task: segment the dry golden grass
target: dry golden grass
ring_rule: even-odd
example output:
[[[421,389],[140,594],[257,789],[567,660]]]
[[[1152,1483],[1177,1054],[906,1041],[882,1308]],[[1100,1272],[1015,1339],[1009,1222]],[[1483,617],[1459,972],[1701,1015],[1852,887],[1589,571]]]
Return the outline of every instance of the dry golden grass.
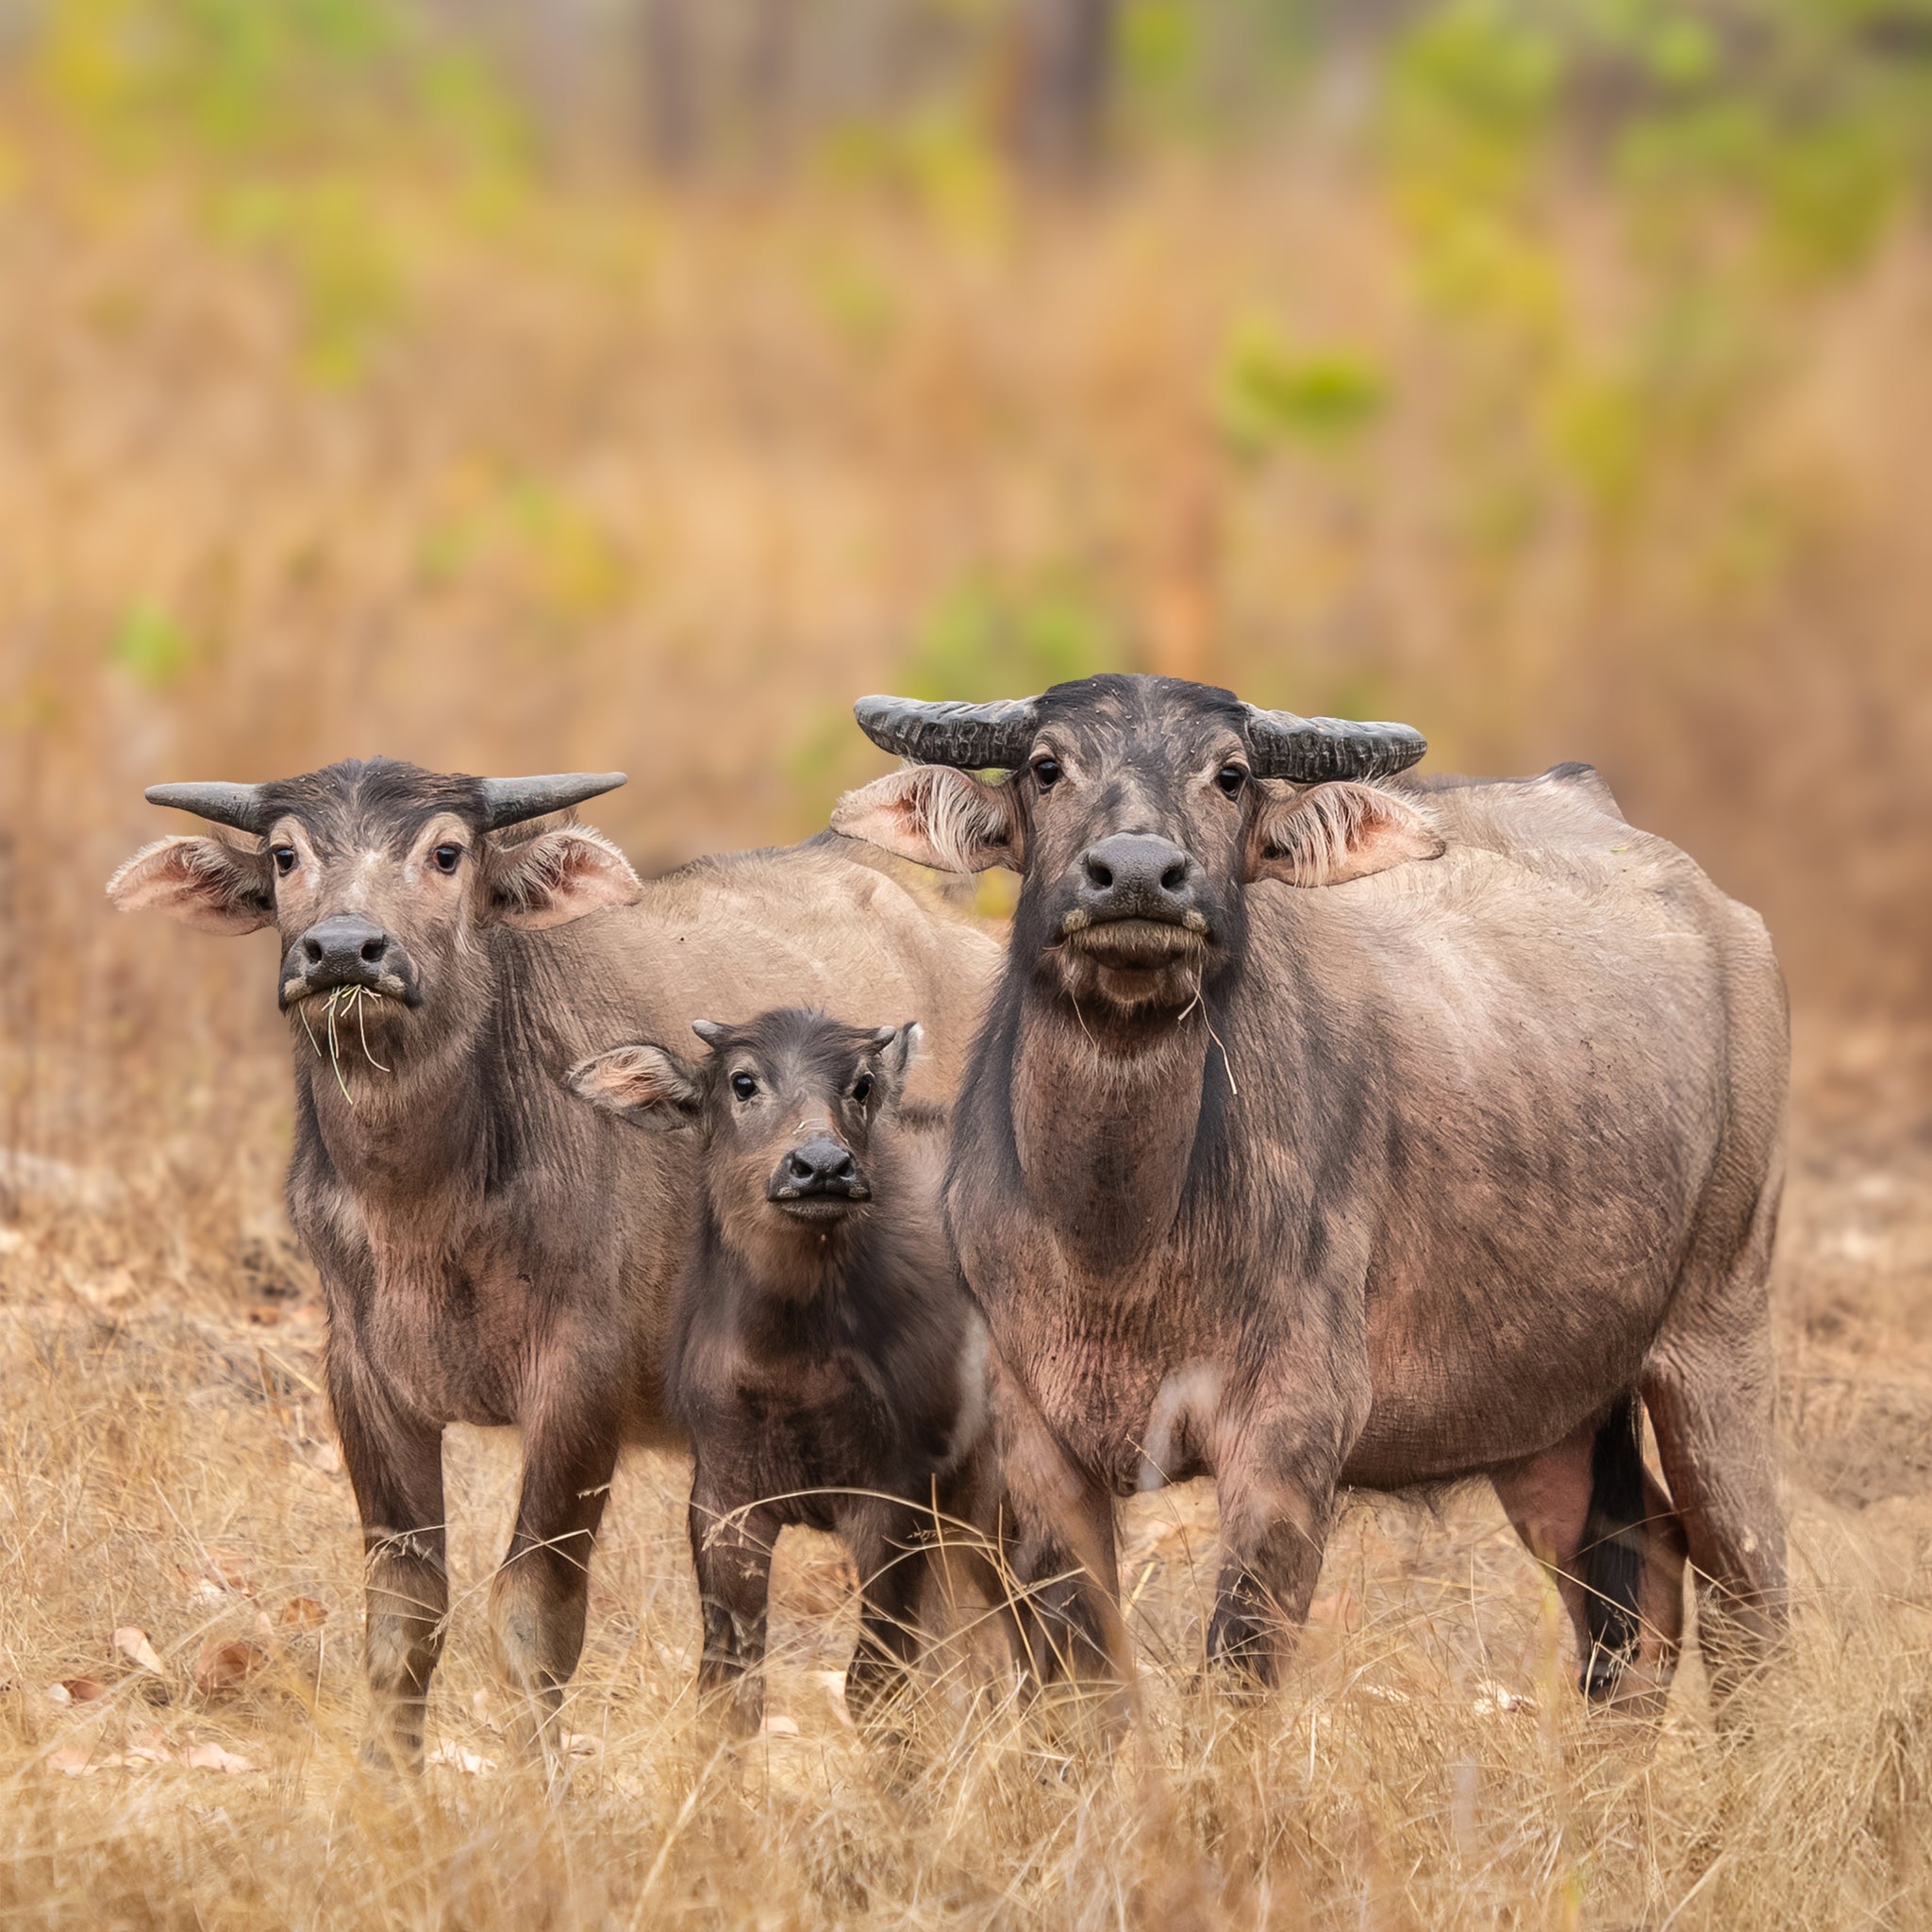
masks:
[[[1932,738],[1922,611],[1931,607],[1927,258],[1910,244],[1774,331],[1746,429],[1660,462],[1641,512],[1607,527],[1513,438],[1559,376],[1533,355],[1490,369],[1418,295],[1400,231],[1361,192],[1175,172],[1088,212],[1024,215],[989,197],[924,216],[805,195],[773,207],[509,203],[469,211],[396,184],[317,206],[100,179],[47,158],[0,199],[0,1915],[29,1925],[1278,1924],[1907,1927],[1932,1922],[1932,1138],[1925,1035],[1843,1006],[1922,995]],[[1654,1734],[1588,1720],[1545,1590],[1485,1494],[1357,1509],[1335,1540],[1305,1657],[1276,1703],[1241,1721],[1195,1686],[1212,1504],[1192,1491],[1130,1508],[1126,1568],[1150,1720],[1115,1764],[1063,1767],[1013,1715],[933,1697],[902,1764],[854,1745],[824,1691],[851,1628],[835,1562],[808,1543],[783,1565],[778,1703],[799,1729],[721,1753],[691,1711],[696,1615],[671,1462],[626,1464],[610,1511],[570,1724],[591,1742],[559,1790],[519,1774],[489,1723],[480,1593],[508,1528],[511,1445],[453,1434],[455,1625],[434,1707],[440,1739],[497,1767],[391,1785],[358,1775],[358,1537],[315,1386],[319,1313],[277,1205],[290,1105],[265,951],[107,916],[100,883],[156,825],[139,789],[162,776],[261,776],[377,749],[465,770],[629,767],[597,819],[644,861],[806,831],[870,757],[842,720],[854,692],[959,667],[941,619],[985,588],[1022,616],[1003,677],[1070,648],[1230,679],[1261,699],[1416,717],[1453,766],[1599,758],[1638,819],[1674,834],[1772,917],[1799,985],[1803,1082],[1778,1290],[1799,1595],[1792,1651],[1735,1733],[1714,1731],[1693,1665]],[[1299,342],[1357,345],[1387,374],[1390,407],[1364,441],[1244,458],[1216,428],[1229,342],[1257,315]],[[1613,343],[1635,272],[1582,220],[1568,246],[1575,341]],[[263,1667],[211,1697],[193,1686],[207,1643],[258,1645]],[[212,1742],[258,1767],[233,1775],[166,1760]],[[111,1640],[143,1628],[164,1668],[143,1672]],[[57,1704],[48,1687],[88,1676],[108,1695]]]

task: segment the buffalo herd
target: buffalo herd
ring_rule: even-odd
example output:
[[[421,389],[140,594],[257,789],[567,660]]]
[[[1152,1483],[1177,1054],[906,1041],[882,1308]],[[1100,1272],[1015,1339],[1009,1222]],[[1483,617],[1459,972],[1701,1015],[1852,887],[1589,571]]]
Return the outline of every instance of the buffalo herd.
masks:
[[[414,1768],[449,1610],[441,1438],[450,1423],[517,1427],[523,1461],[512,1539],[489,1592],[495,1659],[529,1748],[548,1752],[585,1634],[589,1565],[618,1455],[626,1442],[691,1449],[705,1703],[730,1724],[758,1726],[772,1547],[788,1523],[836,1530],[853,1552],[863,1608],[846,1694],[856,1718],[886,1708],[933,1634],[994,1629],[991,1667],[1029,1692],[1057,1682],[1115,1694],[1131,1677],[1114,1548],[1117,1497],[1202,1474],[1216,1486],[1222,1550],[1206,1648],[1229,1690],[1252,1696],[1278,1679],[1310,1604],[1340,1493],[1484,1478],[1562,1593],[1591,1701],[1654,1710],[1674,1674],[1691,1570],[1701,1651],[1721,1706],[1774,1652],[1787,1619],[1766,1282],[1780,1196],[1788,1041],[1784,989],[1764,926],[1668,842],[1632,828],[1589,766],[1505,780],[1420,776],[1414,730],[1259,709],[1218,687],[1108,674],[999,704],[861,699],[858,725],[903,766],[839,801],[828,830],[796,847],[703,859],[649,881],[572,811],[622,774],[475,779],[375,758],[274,782],[158,785],[146,795],[223,828],[146,845],[108,883],[111,902],[222,934],[275,928],[297,1099],[288,1205],[326,1297],[326,1385],[364,1534],[370,1761]],[[999,866],[1020,876],[1005,943],[923,879]]]

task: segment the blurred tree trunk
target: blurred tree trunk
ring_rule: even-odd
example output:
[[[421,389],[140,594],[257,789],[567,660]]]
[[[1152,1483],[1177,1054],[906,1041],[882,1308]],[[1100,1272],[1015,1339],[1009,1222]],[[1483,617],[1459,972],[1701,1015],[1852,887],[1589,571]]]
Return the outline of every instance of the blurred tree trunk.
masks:
[[[1090,175],[1100,163],[1114,66],[1117,0],[1017,0],[1017,86],[1013,133],[1020,160],[1031,173],[1063,180]]]
[[[640,28],[644,144],[650,158],[658,170],[673,176],[690,173],[697,161],[701,139],[698,50],[695,42],[693,9],[700,0],[641,0]]]
[[[798,8],[796,0],[754,0],[739,63],[741,109],[747,120],[745,146],[752,158],[761,167],[772,168],[783,158],[789,129]]]

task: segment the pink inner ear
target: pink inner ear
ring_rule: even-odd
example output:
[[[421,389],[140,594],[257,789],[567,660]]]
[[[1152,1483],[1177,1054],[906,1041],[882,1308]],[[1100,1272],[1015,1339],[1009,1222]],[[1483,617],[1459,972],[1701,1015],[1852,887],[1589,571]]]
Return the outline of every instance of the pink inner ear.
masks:
[[[209,837],[172,837],[155,842],[130,858],[108,883],[108,897],[123,911],[157,910],[196,930],[226,936],[244,934],[273,924],[274,912],[256,857]]]
[[[642,887],[631,866],[614,845],[588,828],[571,826],[551,831],[503,856],[493,888],[496,914],[506,924],[523,930],[543,930],[561,925],[606,907],[633,904],[641,896]]]

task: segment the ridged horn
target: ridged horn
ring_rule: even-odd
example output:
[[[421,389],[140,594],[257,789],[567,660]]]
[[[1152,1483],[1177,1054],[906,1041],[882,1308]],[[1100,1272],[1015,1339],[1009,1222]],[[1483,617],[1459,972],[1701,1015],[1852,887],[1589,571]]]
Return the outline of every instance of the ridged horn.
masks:
[[[227,825],[255,835],[266,830],[261,786],[224,781],[160,783],[147,788],[143,795],[151,805],[185,810],[211,822]]]
[[[480,779],[484,829],[494,830],[565,809],[626,784],[626,774],[620,773],[588,774],[580,773]]]
[[[883,695],[863,696],[854,707],[854,716],[864,734],[882,749],[919,763],[944,765],[966,770],[1016,769],[1024,763],[1032,745],[1038,700],[1034,698],[976,703],[961,701],[924,701]]]
[[[1265,710],[1251,705],[1246,707],[1250,759],[1256,774],[1307,785],[1338,780],[1367,780],[1392,775],[1417,763],[1426,752],[1426,740],[1413,728],[1397,723],[1348,721],[1326,717],[1307,718],[1288,711]]]

